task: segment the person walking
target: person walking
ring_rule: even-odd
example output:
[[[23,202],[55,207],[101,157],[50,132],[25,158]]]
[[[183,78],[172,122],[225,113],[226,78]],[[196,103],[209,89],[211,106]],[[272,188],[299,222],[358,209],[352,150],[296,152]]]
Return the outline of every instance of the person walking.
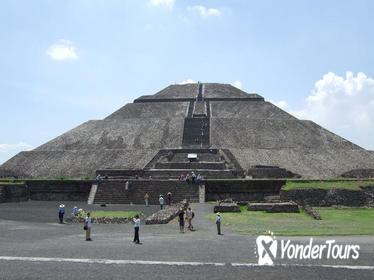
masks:
[[[217,212],[216,217],[217,233],[219,235],[221,235],[221,216],[219,212]]]
[[[59,221],[61,225],[63,223],[63,219],[65,212],[65,206],[64,204],[60,204],[58,213],[59,217]]]
[[[162,195],[161,194],[159,200],[160,206],[161,211],[163,208],[164,203],[164,199]]]
[[[186,212],[186,214],[188,225],[188,229],[191,231],[193,231],[192,220],[194,216],[194,214],[190,207],[189,207]]]
[[[149,200],[150,196],[147,192],[144,197],[146,207],[150,206],[149,205]]]
[[[91,219],[90,214],[88,211],[87,216],[85,219],[84,228],[86,232],[86,241],[92,241],[91,236],[90,238],[91,230]]]
[[[180,229],[180,233],[184,233],[184,215],[185,213],[183,208],[181,208],[179,214],[179,221]]]
[[[134,238],[133,242],[137,244],[141,244],[139,239],[139,235],[140,221],[139,215],[137,215],[133,218],[134,226]]]

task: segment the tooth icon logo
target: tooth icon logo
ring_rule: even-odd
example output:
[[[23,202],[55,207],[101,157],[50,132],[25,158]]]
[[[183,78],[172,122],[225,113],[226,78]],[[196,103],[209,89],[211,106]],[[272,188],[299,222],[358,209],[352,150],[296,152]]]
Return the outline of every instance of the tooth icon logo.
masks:
[[[270,235],[259,235],[256,240],[258,259],[258,264],[261,265],[273,265],[276,257],[277,249],[277,241],[276,241],[274,236]]]

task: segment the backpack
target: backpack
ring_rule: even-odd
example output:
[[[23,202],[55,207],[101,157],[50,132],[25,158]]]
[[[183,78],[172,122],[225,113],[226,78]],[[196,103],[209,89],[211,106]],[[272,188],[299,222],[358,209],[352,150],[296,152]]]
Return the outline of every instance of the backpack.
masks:
[[[193,211],[192,213],[192,217],[193,219],[195,215]]]

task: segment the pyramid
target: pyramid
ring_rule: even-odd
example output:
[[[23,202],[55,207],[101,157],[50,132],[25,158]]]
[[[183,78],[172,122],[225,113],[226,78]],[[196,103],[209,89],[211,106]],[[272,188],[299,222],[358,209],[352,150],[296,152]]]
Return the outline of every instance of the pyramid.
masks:
[[[90,120],[31,151],[21,152],[0,166],[1,170],[20,176],[49,178],[59,176],[79,177],[84,176],[94,176],[97,170],[113,169],[122,170],[143,170],[147,168],[174,168],[179,165],[166,162],[167,154],[173,151],[175,158],[182,157],[179,153],[200,152],[205,154],[205,167],[211,169],[221,165],[218,169],[229,170],[239,169],[249,176],[254,169],[278,167],[303,177],[318,178],[337,177],[348,171],[359,169],[374,169],[374,154],[325,129],[312,121],[300,120],[268,102],[259,94],[249,94],[228,84],[210,83],[195,83],[197,84],[171,85],[153,95],[142,96],[101,120]],[[209,159],[208,153],[214,153],[217,157]],[[191,168],[199,169],[199,163],[194,163]],[[186,168],[186,164],[180,168]]]

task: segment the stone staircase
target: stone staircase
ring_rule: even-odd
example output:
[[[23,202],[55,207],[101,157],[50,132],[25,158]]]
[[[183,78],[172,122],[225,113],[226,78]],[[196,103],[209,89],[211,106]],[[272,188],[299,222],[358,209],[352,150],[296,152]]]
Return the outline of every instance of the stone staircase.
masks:
[[[185,118],[182,145],[185,147],[210,147],[210,118],[206,117],[194,117],[192,118]]]
[[[125,189],[126,180],[104,180],[99,182],[98,187],[94,201],[94,204],[144,204],[144,196],[147,192],[150,196],[150,204],[159,204],[159,195],[162,194],[165,199],[165,205],[167,202],[166,196],[169,191],[173,194],[173,202],[179,202],[185,199],[189,200],[191,202],[199,202],[199,188],[197,185],[187,184],[186,182],[174,180],[135,180],[131,181],[133,186],[131,191]]]
[[[220,170],[198,169],[192,169],[194,170],[188,169],[151,169],[149,170],[145,170],[144,173],[144,177],[148,179],[150,175],[153,179],[160,178],[177,179],[182,174],[187,175],[185,174],[190,174],[190,176],[192,171],[194,171],[196,175],[197,174],[201,174],[202,177],[203,175],[203,179],[219,179],[236,178],[242,174],[238,174],[235,170]]]

